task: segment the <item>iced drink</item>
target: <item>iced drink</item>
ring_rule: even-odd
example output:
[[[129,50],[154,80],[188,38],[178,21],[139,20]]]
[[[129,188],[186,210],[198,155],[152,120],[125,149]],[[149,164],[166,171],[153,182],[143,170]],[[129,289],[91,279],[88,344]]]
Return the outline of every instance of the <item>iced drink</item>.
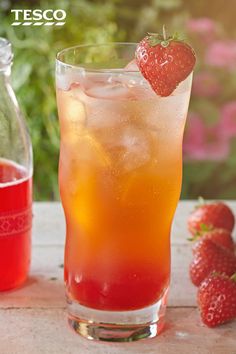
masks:
[[[59,62],[57,73],[57,100],[61,133],[59,173],[60,193],[66,219],[65,274],[66,293],[69,304],[71,317],[91,316],[90,320],[97,322],[100,317],[102,322],[114,323],[114,320],[105,320],[112,314],[119,313],[117,322],[120,323],[125,317],[134,316],[134,324],[138,324],[138,318],[142,318],[145,309],[155,309],[157,316],[161,317],[165,304],[170,278],[170,238],[171,224],[180,194],[182,174],[182,141],[189,100],[192,75],[188,76],[169,97],[160,97],[155,93],[134,64],[123,69],[105,70],[82,70],[71,67],[67,75]]]

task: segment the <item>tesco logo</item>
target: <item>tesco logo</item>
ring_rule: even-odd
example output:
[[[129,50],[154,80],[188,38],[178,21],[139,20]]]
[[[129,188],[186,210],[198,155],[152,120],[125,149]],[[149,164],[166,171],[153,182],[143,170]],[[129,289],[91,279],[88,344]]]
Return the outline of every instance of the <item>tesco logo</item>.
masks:
[[[14,14],[14,20],[11,25],[13,26],[17,26],[21,25],[26,26],[53,26],[51,25],[61,26],[65,24],[65,20],[67,15],[65,10],[60,9],[55,10],[49,9],[44,10],[38,9],[33,9],[35,10],[27,9],[12,9],[10,12]]]

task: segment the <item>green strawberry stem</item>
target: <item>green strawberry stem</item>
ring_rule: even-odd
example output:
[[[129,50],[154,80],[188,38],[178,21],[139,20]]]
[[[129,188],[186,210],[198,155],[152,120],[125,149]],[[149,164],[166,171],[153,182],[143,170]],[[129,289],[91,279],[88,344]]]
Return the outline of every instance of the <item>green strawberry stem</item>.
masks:
[[[213,230],[214,229],[212,225],[206,225],[205,223],[201,223],[200,225],[200,229],[199,233],[202,235],[204,232],[208,232]]]
[[[235,273],[229,278],[232,280],[236,282],[236,273]]]
[[[193,236],[187,239],[189,241],[196,241],[200,238],[206,233],[212,231],[214,229],[212,225],[207,225],[203,223],[201,223],[200,226],[200,230],[196,231]]]
[[[176,32],[171,36],[167,36],[167,32],[165,26],[166,25],[163,25],[162,30],[162,34],[148,32],[148,42],[150,46],[154,47],[159,44],[163,47],[165,48],[168,47],[171,41],[184,41],[184,39],[180,37],[180,35]]]
[[[163,25],[163,30],[162,28],[163,32],[163,41],[160,42],[161,46],[165,48],[168,47],[169,43],[169,39],[171,38],[167,38],[166,29],[165,30],[165,25]]]
[[[203,197],[201,196],[199,196],[198,199],[198,205],[201,206],[205,205],[206,203]]]
[[[163,26],[163,38],[165,42],[167,39],[165,27],[164,23]]]
[[[228,277],[226,274],[218,272],[219,271],[213,271],[211,274],[211,276],[216,277],[220,276],[226,278],[224,279],[229,279],[235,282],[236,282],[236,274],[235,272],[232,276]]]
[[[196,204],[194,208],[195,210],[205,205],[206,203],[206,202],[202,196],[200,196],[198,197],[198,201],[197,206]]]

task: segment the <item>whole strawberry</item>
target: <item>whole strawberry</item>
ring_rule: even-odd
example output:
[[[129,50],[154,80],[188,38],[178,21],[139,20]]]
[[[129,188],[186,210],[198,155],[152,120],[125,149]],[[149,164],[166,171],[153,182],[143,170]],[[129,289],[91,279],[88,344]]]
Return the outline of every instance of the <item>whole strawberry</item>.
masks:
[[[213,271],[221,273],[230,276],[236,272],[236,258],[234,254],[226,249],[220,246],[208,239],[204,239],[197,242],[195,249],[195,253],[194,258],[190,264],[190,277],[194,285],[199,286],[203,280],[207,278]]]
[[[136,55],[136,61],[140,71],[156,93],[161,96],[169,96],[181,82],[185,80],[193,70],[196,60],[195,54],[192,48],[183,41],[176,38],[176,36],[167,36],[163,26],[163,34],[149,34],[138,44],[135,55]]]
[[[198,303],[202,320],[207,326],[212,327],[222,324],[236,318],[236,272],[231,278],[227,276],[220,274],[213,274],[203,281],[198,291]]]
[[[202,224],[208,227],[217,228],[227,229],[231,233],[234,227],[235,221],[234,215],[231,210],[227,205],[222,202],[215,202],[213,203],[205,203],[196,208],[190,215],[188,219],[188,230],[194,235],[196,232],[201,231]]]
[[[220,246],[225,248],[233,253],[234,253],[234,242],[230,232],[224,229],[210,229],[209,231],[205,231],[197,232],[195,236],[191,239],[192,241],[201,239],[202,240],[208,239]],[[197,243],[192,250],[194,255],[196,252],[197,247],[198,249]]]

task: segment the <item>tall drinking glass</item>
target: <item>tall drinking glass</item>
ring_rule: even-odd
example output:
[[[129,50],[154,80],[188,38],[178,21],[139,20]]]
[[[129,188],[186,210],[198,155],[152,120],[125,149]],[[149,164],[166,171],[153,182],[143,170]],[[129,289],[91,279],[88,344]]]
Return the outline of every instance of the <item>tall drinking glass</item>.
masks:
[[[136,44],[128,43],[114,43],[116,44],[79,46],[63,50],[58,54],[56,65],[57,99],[61,133],[59,173],[60,192],[66,220],[65,273],[65,282],[69,316],[69,322],[75,331],[88,338],[111,341],[129,341],[156,336],[162,328],[170,277],[170,232],[173,216],[180,196],[182,173],[182,141],[190,94],[192,75],[180,84],[170,97],[157,96],[133,63],[129,64],[134,58]]]

